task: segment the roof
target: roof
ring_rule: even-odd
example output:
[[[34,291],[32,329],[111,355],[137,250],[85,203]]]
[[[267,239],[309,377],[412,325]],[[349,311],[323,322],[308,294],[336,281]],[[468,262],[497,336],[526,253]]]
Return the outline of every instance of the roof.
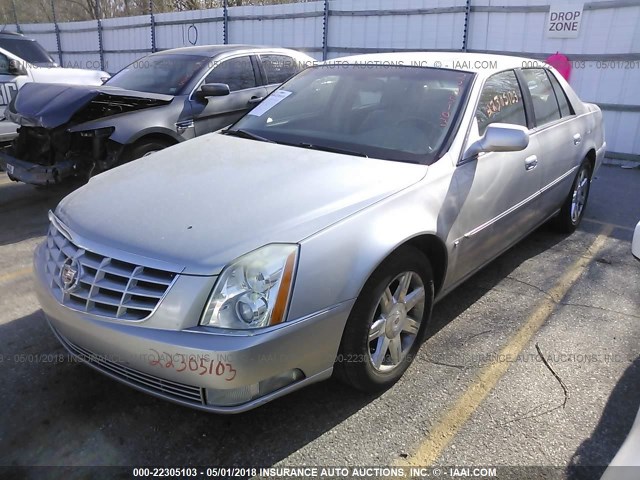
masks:
[[[417,52],[401,52],[366,54],[332,59],[324,63],[331,64],[358,64],[410,66],[444,68],[474,72],[486,76],[502,70],[535,65],[542,65],[542,61],[521,57],[490,54],[470,53],[457,51]]]
[[[9,31],[0,31],[0,37],[23,38],[28,39],[22,34],[17,32]]]
[[[208,45],[185,47],[176,48],[162,51],[157,53],[165,53],[189,55],[197,55],[213,57],[220,54],[250,50],[260,50],[267,49],[272,50],[277,47],[258,46],[256,45],[230,44],[224,45],[217,44],[219,45]]]

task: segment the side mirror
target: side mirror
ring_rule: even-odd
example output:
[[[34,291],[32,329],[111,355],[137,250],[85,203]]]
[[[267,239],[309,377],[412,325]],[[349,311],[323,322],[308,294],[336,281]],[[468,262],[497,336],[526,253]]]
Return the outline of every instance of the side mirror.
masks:
[[[200,88],[196,92],[196,97],[202,100],[206,99],[208,97],[221,96],[225,96],[230,94],[230,90],[228,84],[218,83],[213,83],[209,84],[202,84]]]
[[[470,158],[482,152],[497,152],[520,151],[526,148],[529,143],[529,135],[527,129],[521,126],[501,123],[495,123],[487,126],[484,135],[470,146],[465,153],[464,158]]]
[[[15,76],[27,75],[27,70],[25,66],[22,62],[14,60],[9,61],[9,66],[8,71],[10,75],[17,75]]]

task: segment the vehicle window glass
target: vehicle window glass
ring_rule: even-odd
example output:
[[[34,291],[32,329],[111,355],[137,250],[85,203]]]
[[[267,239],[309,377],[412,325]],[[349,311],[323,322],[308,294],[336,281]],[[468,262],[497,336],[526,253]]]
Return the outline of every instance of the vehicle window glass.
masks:
[[[516,77],[514,71],[509,71],[496,74],[492,76],[486,81],[481,94],[480,99],[476,113],[476,117],[478,124],[479,134],[483,135],[488,125],[492,123],[503,123],[527,126],[525,112],[520,88]]]
[[[201,75],[202,69],[206,67],[210,61],[210,57],[178,54],[152,54],[134,62],[123,69],[106,82],[107,85],[136,91],[172,95],[180,95],[196,74]]]
[[[319,112],[330,108],[331,100],[340,77],[334,75],[330,75],[313,81],[309,88],[298,91],[298,100],[306,105],[309,112]],[[282,116],[287,117],[296,113],[298,108],[297,104],[286,103],[280,106]]]
[[[547,74],[550,80],[557,99],[562,117],[568,116],[573,114],[573,112],[568,101],[566,94],[560,84],[556,78],[551,72],[547,71]]]
[[[268,84],[276,84],[283,83],[297,73],[300,69],[296,61],[291,57],[283,55],[261,55],[260,57],[262,65],[267,77],[266,82]]]
[[[522,72],[531,96],[534,110],[534,114],[537,126],[541,126],[561,118],[560,112],[554,91],[544,69],[523,69]]]
[[[205,83],[224,83],[229,85],[230,91],[236,91],[256,87],[256,80],[252,64],[249,56],[242,56],[223,61],[210,72],[205,79]]]
[[[343,64],[338,68],[330,64],[307,68],[286,82],[231,128],[244,130],[273,141],[291,145],[301,145],[322,150],[349,152],[369,157],[417,163],[428,163],[434,161],[457,125],[458,113],[465,101],[469,85],[473,77],[471,73],[443,69],[402,66],[368,66],[364,68],[359,64]]]
[[[2,38],[0,41],[0,47],[8,51],[26,61],[35,65],[44,66],[50,66],[55,62],[43,47],[35,41],[24,38]]]
[[[8,57],[5,55],[0,53],[0,74],[5,75],[6,75],[10,74],[9,69],[10,63]]]

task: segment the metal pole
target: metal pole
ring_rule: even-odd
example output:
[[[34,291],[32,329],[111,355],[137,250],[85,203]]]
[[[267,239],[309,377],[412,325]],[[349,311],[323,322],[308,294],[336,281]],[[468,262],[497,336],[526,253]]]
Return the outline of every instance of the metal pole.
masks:
[[[63,66],[63,61],[61,45],[61,38],[60,31],[57,19],[54,0],[51,0],[51,6],[55,32],[58,55],[59,61],[60,66]]]
[[[465,20],[464,25],[463,40],[462,49],[465,53],[468,48],[468,37],[470,17],[471,0],[467,0],[465,8]]]
[[[18,19],[17,10],[15,0],[12,0],[12,2],[14,17],[16,28],[18,33],[22,33],[22,32]]]
[[[223,42],[225,45],[228,44],[228,21],[229,23],[228,14],[228,0],[223,0]]]
[[[324,0],[323,28],[322,48],[323,56],[323,60],[327,60],[328,50],[328,32],[329,12],[330,14],[329,7],[329,0]]]
[[[101,70],[105,70],[104,54],[103,41],[103,32],[101,18],[102,14],[101,9],[100,0],[95,0],[95,4],[96,6],[95,11],[97,19],[97,25],[98,43],[100,60]]]
[[[157,51],[156,42],[156,28],[154,12],[153,7],[153,0],[149,0],[150,23],[151,45],[152,53],[155,53]]]

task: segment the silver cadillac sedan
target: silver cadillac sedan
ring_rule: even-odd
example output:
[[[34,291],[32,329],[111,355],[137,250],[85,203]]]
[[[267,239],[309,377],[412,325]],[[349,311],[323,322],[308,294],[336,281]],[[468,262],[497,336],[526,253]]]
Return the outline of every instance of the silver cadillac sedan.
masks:
[[[580,100],[565,80],[552,68],[533,60],[511,57],[452,53],[401,53],[348,57],[307,68],[277,89],[231,127],[170,148],[102,174],[64,199],[51,214],[48,236],[35,252],[36,291],[53,332],[68,351],[99,371],[140,390],[191,407],[222,413],[242,412],[332,375],[362,391],[390,388],[408,368],[421,345],[434,303],[544,222],[551,221],[562,232],[573,232],[583,216],[592,176],[602,162],[605,149],[601,110]]]

